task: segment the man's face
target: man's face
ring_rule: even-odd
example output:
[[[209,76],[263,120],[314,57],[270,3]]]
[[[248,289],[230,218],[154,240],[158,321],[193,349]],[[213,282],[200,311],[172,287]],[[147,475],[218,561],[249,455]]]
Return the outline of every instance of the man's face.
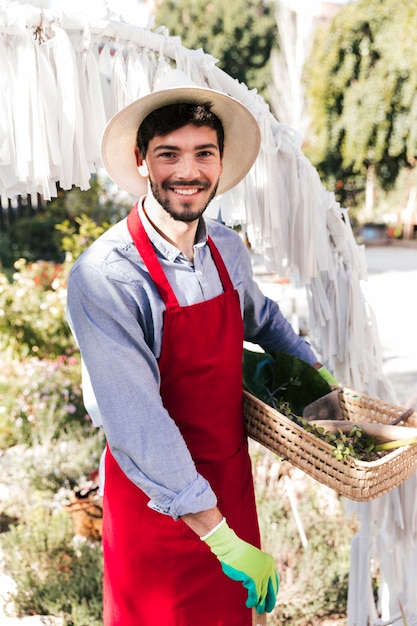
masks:
[[[197,127],[190,124],[163,136],[157,136],[150,140],[146,157],[146,163],[151,189],[155,198],[167,213],[176,220],[187,222],[191,222],[200,218],[209,203],[215,195],[222,170],[222,163],[218,143],[216,131],[208,126]]]

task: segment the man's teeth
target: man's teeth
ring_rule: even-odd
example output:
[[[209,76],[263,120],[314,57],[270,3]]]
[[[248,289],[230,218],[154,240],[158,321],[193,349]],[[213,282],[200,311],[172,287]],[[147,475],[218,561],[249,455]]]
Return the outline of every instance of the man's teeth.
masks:
[[[198,188],[192,189],[174,188],[175,193],[177,193],[181,195],[192,195],[198,192]]]

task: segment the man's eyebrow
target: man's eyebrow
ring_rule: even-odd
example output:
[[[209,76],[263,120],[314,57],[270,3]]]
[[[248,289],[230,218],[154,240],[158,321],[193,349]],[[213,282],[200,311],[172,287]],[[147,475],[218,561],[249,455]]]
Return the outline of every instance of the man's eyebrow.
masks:
[[[196,146],[195,150],[213,149],[214,149],[218,150],[219,148],[218,144],[208,143],[209,144],[205,144],[198,146]]]
[[[159,145],[158,145],[153,148],[153,152],[164,151],[176,151],[181,150],[179,146],[165,144],[161,144]],[[216,144],[211,143],[207,143],[207,144],[198,145],[193,148],[197,151],[201,150],[212,149],[219,150],[219,146]]]
[[[159,150],[165,150],[174,151],[179,149],[179,147],[178,146],[163,144],[159,144],[161,145],[158,145],[153,148],[153,152],[155,152]]]

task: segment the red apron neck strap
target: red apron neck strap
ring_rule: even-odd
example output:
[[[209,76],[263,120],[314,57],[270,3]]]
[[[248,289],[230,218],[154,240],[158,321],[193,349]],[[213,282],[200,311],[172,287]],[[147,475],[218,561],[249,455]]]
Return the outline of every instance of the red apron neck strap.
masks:
[[[167,308],[179,307],[178,301],[168,281],[161,265],[157,257],[152,244],[145,230],[139,215],[137,203],[134,205],[127,218],[128,229],[135,245],[141,256],[156,286],[160,296]]]
[[[219,274],[220,279],[222,283],[224,291],[229,291],[234,290],[233,284],[230,278],[228,271],[220,254],[212,239],[208,236],[207,242],[214,261]]]

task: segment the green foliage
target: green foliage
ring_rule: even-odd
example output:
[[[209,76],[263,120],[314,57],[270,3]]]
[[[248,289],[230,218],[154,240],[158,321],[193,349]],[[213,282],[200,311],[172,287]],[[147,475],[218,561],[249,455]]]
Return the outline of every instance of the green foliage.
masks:
[[[14,356],[26,357],[35,355],[41,358],[58,357],[64,354],[71,355],[75,349],[75,344],[65,319],[67,269],[65,265],[50,263],[43,261],[28,264],[23,258],[15,263],[15,271],[10,282],[5,274],[0,274],[0,348]]]
[[[74,221],[65,220],[55,227],[62,233],[61,248],[65,251],[67,262],[75,261],[89,245],[112,225],[108,222],[103,222],[99,225],[92,218],[85,214],[80,215],[82,216],[76,217]]]
[[[4,231],[0,233],[0,260],[3,267],[10,268],[18,259],[23,258],[27,261],[47,260],[61,263],[64,259],[62,240],[65,233],[59,225],[63,223],[74,228],[76,233],[80,223],[80,214],[94,223],[104,226],[114,223],[126,215],[131,203],[127,196],[122,194],[113,196],[105,185],[105,181],[100,180],[96,175],[90,179],[90,189],[83,191],[76,187],[66,191],[59,189],[58,196],[46,204],[38,211],[29,217],[16,217],[14,222]]]
[[[397,237],[401,236],[403,231],[403,225],[397,223],[397,218],[398,210],[406,208],[409,201],[410,188],[411,189],[417,186],[417,167],[411,168],[403,168],[400,172],[394,189],[385,191],[378,191],[377,202],[375,209],[375,219],[382,221],[382,216],[389,214],[393,217],[392,221],[388,225],[392,228],[391,233]]]
[[[63,256],[60,244],[60,237],[55,227],[62,220],[62,216],[58,213],[53,214],[47,211],[34,216],[18,218],[10,227],[6,232],[2,233],[2,237],[4,244],[1,248],[0,260],[4,267],[11,267],[19,258],[24,258],[28,261],[47,260],[58,262],[63,262]]]
[[[23,257],[15,262],[13,274],[0,273],[0,348],[15,357],[37,356],[39,358],[56,358],[62,355],[71,355],[77,350],[75,343],[65,318],[66,300],[66,289],[68,274],[73,261],[101,234],[110,226],[110,222],[103,221],[100,225],[85,213],[71,220],[67,219],[59,224],[55,224],[55,230],[60,232],[60,255],[65,258],[65,262],[59,263],[44,261],[29,262]]]
[[[271,354],[255,352],[245,349],[243,359],[243,380],[245,389],[266,403],[279,411],[305,430],[334,447],[333,454],[336,459],[343,460],[349,456],[366,461],[377,460],[378,456],[377,439],[369,436],[358,426],[353,425],[349,432],[344,432],[340,429],[334,433],[326,431],[323,427],[315,426],[302,416],[304,408],[313,401],[330,393],[331,389],[329,385],[314,367],[296,357],[278,352]]]
[[[48,211],[53,214],[57,214],[61,216],[61,221],[66,219],[73,223],[81,215],[87,216],[93,221],[97,223],[113,223],[126,216],[127,212],[131,205],[129,197],[125,194],[118,192],[114,196],[112,191],[107,186],[107,180],[101,180],[98,176],[93,176],[90,180],[90,188],[84,192],[74,186],[71,190],[67,191],[60,190],[57,198],[53,199],[48,205]]]
[[[104,435],[101,430],[95,429],[89,433],[73,424],[72,429],[60,434],[59,439],[30,445],[19,444],[0,451],[0,480],[3,487],[0,505],[0,516],[17,520],[22,524],[30,524],[31,511],[35,500],[39,499],[55,510],[61,510],[70,501],[72,490],[86,484],[90,479],[91,474],[99,468],[99,460],[105,445]]]
[[[167,27],[171,36],[179,36],[183,45],[192,50],[202,49],[218,60],[218,66],[231,76],[246,84],[250,88],[256,88],[265,98],[267,91],[267,84],[271,81],[269,62],[271,52],[276,42],[276,27],[273,4],[264,0],[230,0],[226,2],[219,0],[213,0],[208,3],[201,0],[157,0],[156,23]]]
[[[2,371],[0,375],[0,450],[16,444],[24,444],[31,446],[40,443],[44,444],[56,440],[65,433],[78,430],[87,435],[91,429],[91,423],[83,406],[80,378],[79,356],[69,357],[62,356],[55,360],[34,358],[23,360],[10,360],[2,365]]]
[[[331,388],[316,369],[309,364],[294,356],[283,353],[276,352],[272,354],[257,352],[245,349],[243,359],[243,378],[245,388],[254,395],[266,403],[276,407],[280,404],[288,404],[291,412],[301,416],[305,406],[330,392]]]
[[[11,575],[16,586],[12,601],[19,616],[40,614],[60,617],[67,626],[99,626],[102,622],[102,553],[100,543],[75,541],[71,515],[63,509],[73,489],[98,469],[100,456],[106,442],[102,431],[94,428],[85,410],[82,397],[79,354],[65,319],[67,277],[71,262],[111,223],[115,211],[108,213],[109,221],[98,226],[92,213],[68,218],[59,226],[61,253],[65,253],[65,263],[43,261],[29,262],[23,258],[15,262],[13,273],[0,274],[0,344],[2,348],[0,371],[0,483],[3,487],[0,511],[1,546],[7,573]],[[80,201],[72,200],[65,214],[70,215]]]
[[[292,419],[300,426],[310,433],[334,447],[333,455],[336,459],[341,460],[350,457],[364,461],[373,461],[378,460],[381,456],[379,452],[381,449],[376,438],[366,434],[360,427],[354,424],[347,433],[340,429],[335,432],[328,432],[325,428],[311,424],[307,419],[292,416]]]
[[[417,17],[414,0],[407,0],[399,4],[394,0],[359,0],[342,8],[330,26],[319,31],[306,75],[313,135],[307,149],[308,155],[326,181],[334,186],[338,199],[344,202],[363,190],[367,167],[372,163],[381,189],[391,189],[403,167],[414,167],[417,150],[417,63],[414,51],[414,36],[417,26]]]
[[[98,626],[103,623],[101,618],[102,606],[102,553],[100,544],[73,541],[71,519],[64,511],[51,511],[39,502],[32,507],[29,520],[10,529],[2,538],[7,572],[11,575],[16,584],[16,591],[12,596],[19,615],[52,615],[63,618],[64,624],[68,626]]]

